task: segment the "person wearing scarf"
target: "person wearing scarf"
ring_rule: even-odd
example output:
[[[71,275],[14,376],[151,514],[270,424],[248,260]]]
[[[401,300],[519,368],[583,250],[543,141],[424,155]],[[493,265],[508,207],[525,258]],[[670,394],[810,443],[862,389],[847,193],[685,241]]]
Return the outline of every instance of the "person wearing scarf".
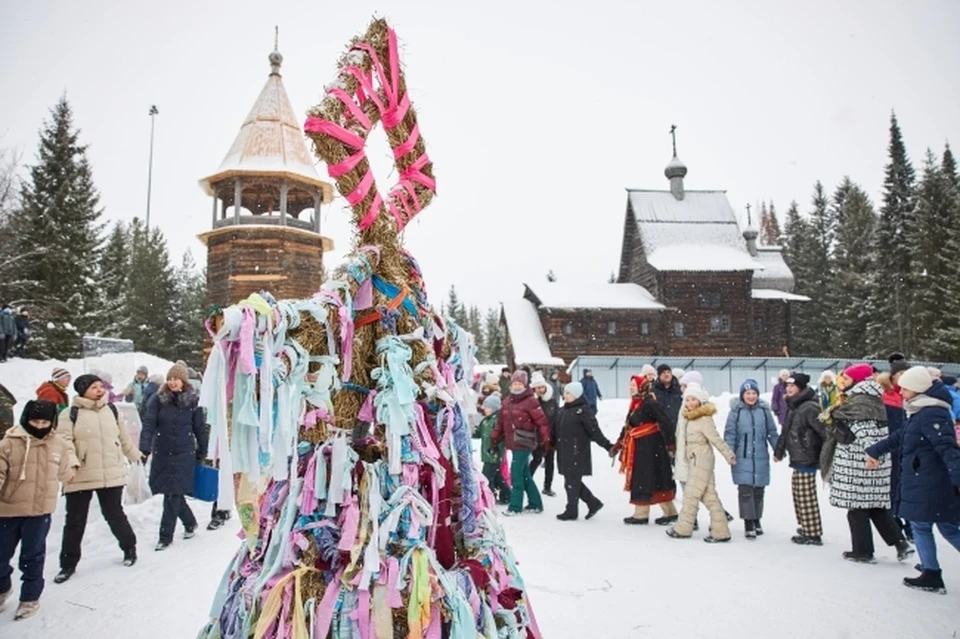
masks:
[[[625,424],[615,445],[611,450],[611,458],[619,455],[620,473],[625,475],[624,490],[630,494],[630,502],[634,507],[634,513],[624,519],[624,523],[630,525],[647,525],[649,521],[650,505],[659,504],[664,514],[654,522],[659,525],[670,525],[677,521],[678,515],[674,501],[676,488],[671,465],[672,452],[675,448],[675,430],[672,423],[652,393],[650,379],[641,375],[633,375],[630,381],[631,402]]]

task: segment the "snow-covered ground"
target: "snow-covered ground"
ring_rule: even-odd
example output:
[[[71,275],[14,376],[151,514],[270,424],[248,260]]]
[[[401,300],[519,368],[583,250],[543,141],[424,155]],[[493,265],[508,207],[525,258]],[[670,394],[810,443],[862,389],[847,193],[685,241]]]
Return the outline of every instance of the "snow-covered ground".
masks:
[[[547,512],[505,520],[506,527],[546,639],[579,639],[589,637],[702,637],[706,638],[803,637],[951,638],[960,635],[960,555],[940,541],[941,560],[949,593],[946,597],[909,591],[900,584],[902,577],[913,575],[912,561],[902,565],[877,537],[879,563],[873,566],[848,564],[839,557],[849,546],[845,512],[829,507],[825,491],[820,495],[826,533],[824,547],[796,547],[788,541],[795,528],[787,465],[776,464],[764,518],[765,536],[754,542],[744,540],[739,522],[734,522],[734,541],[725,545],[702,544],[706,526],[690,540],[670,540],[660,526],[628,527],[620,522],[630,511],[620,477],[600,449],[594,449],[594,477],[587,482],[607,506],[594,520],[563,523],[553,517],[563,509],[563,498],[545,498]],[[233,524],[214,533],[201,529],[195,540],[179,540],[166,553],[153,552],[161,506],[158,498],[127,509],[140,541],[140,562],[131,569],[120,565],[121,553],[94,505],[84,544],[84,557],[74,578],[62,585],[54,585],[63,517],[61,505],[48,541],[47,585],[37,617],[14,623],[10,604],[0,616],[0,638],[49,639],[85,637],[190,638],[203,626],[223,570],[239,545]],[[627,401],[601,402],[600,421],[609,438],[618,434]],[[726,466],[717,472],[720,494],[729,512],[736,513],[736,492]],[[17,392],[20,362],[0,366],[0,381]],[[209,505],[193,501],[192,505],[203,527],[209,519]],[[721,423],[728,409],[729,395],[716,399]]]

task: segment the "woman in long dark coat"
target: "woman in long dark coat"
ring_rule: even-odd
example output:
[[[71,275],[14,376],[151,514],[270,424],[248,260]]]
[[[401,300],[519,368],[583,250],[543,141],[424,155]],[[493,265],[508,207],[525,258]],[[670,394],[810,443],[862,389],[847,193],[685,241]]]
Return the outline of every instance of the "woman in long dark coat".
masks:
[[[619,438],[611,453],[620,455],[620,472],[625,475],[625,491],[630,492],[630,502],[635,508],[633,515],[625,518],[624,523],[631,525],[645,525],[649,523],[650,505],[660,504],[663,511],[663,517],[657,519],[655,523],[666,526],[677,521],[678,515],[674,500],[676,487],[672,472],[670,451],[675,449],[675,431],[671,426],[672,422],[651,393],[651,384],[646,378],[636,375],[631,377],[630,388],[632,399],[626,422]]]
[[[166,383],[147,402],[140,439],[140,450],[145,455],[154,455],[150,473],[150,488],[154,494],[164,494],[164,499],[157,551],[165,550],[172,543],[177,519],[183,523],[185,540],[193,537],[198,523],[184,496],[193,494],[195,468],[197,461],[206,457],[208,440],[203,411],[198,405],[198,395],[189,383],[187,367],[176,363],[168,373]]]
[[[583,501],[588,507],[586,519],[592,519],[604,504],[583,484],[583,478],[592,475],[591,441],[609,452],[613,446],[603,434],[598,424],[595,411],[583,395],[583,386],[575,381],[566,386],[564,395],[565,403],[558,413],[556,424],[558,471],[563,476],[567,500],[566,510],[556,517],[562,521],[572,521],[578,518],[579,501]]]

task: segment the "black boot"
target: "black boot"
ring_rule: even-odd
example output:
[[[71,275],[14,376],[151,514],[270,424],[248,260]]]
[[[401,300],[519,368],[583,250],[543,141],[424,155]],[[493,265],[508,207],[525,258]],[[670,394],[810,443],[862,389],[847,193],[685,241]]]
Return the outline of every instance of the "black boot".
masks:
[[[946,590],[942,578],[942,572],[939,570],[927,570],[925,569],[919,577],[913,578],[904,578],[903,582],[906,587],[927,592],[942,594],[946,594]]]
[[[64,568],[54,577],[54,583],[61,584],[67,581],[72,577],[76,569]]]
[[[754,525],[755,531],[757,536],[762,536],[764,533],[761,523],[762,522],[758,519],[754,521]]]
[[[624,523],[628,525],[649,525],[649,518],[638,518],[631,516],[623,519]]]
[[[745,520],[745,537],[749,540],[756,540],[757,536],[756,528],[754,520]]]
[[[565,510],[563,513],[557,515],[556,518],[561,521],[575,521],[578,519],[578,515]]]
[[[909,557],[915,553],[915,551],[910,545],[907,541],[903,540],[896,544],[897,554],[898,561],[906,561]]]
[[[799,534],[791,538],[792,542],[798,545],[823,546],[821,536],[812,536],[801,534]]]
[[[843,559],[856,563],[871,564],[877,564],[876,560],[873,555],[861,554],[850,551],[846,551],[842,553]]]
[[[137,560],[137,554],[135,549],[131,549],[124,552],[123,566],[130,567],[136,564]]]
[[[655,524],[663,526],[670,525],[678,521],[678,515],[673,515],[671,516],[663,516],[659,518],[655,519]]]
[[[604,504],[598,500],[593,504],[589,506],[585,519],[588,520],[592,519],[604,506]]]

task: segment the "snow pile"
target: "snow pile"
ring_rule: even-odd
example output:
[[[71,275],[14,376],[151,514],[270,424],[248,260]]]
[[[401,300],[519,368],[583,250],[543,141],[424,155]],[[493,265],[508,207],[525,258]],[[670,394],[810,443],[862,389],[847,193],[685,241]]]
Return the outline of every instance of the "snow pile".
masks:
[[[75,380],[81,374],[97,371],[111,376],[115,392],[120,392],[134,377],[138,366],[147,366],[150,372],[165,375],[173,363],[149,354],[137,352],[135,353],[113,353],[86,359],[72,359],[65,362],[54,360],[13,359],[0,365],[0,382],[15,396],[20,408],[28,400],[35,398],[36,389],[45,381],[49,380],[53,369],[58,367],[67,368]],[[74,394],[70,387],[70,396]]]
[[[567,283],[538,283],[530,288],[544,307],[556,309],[577,309],[592,308],[615,309],[653,309],[660,310],[664,308],[646,289],[634,283],[610,283],[586,287],[571,286]]]
[[[545,498],[546,512],[503,521],[521,567],[545,638],[574,639],[585,637],[669,637],[729,639],[812,637],[838,638],[864,636],[867,627],[878,637],[952,637],[958,628],[957,600],[960,595],[960,556],[940,540],[941,561],[950,594],[941,597],[907,590],[898,582],[914,573],[911,561],[901,565],[877,536],[877,566],[850,564],[839,558],[850,542],[844,511],[829,507],[825,490],[819,494],[826,535],[824,547],[798,547],[788,541],[796,526],[790,492],[790,469],[783,463],[774,465],[772,486],[767,491],[764,537],[752,542],[744,541],[740,521],[731,523],[734,539],[730,544],[713,546],[702,543],[708,517],[700,510],[701,530],[690,540],[670,540],[660,526],[628,527],[620,522],[631,510],[619,475],[599,448],[593,447],[593,476],[586,482],[607,507],[592,521],[562,523],[553,517],[563,509],[563,497]],[[205,532],[210,510],[205,504],[190,501],[202,527],[195,540],[179,540],[165,553],[152,552],[161,510],[161,498],[155,497],[143,505],[127,508],[140,543],[140,560],[134,568],[122,568],[120,552],[96,506],[92,508],[78,574],[64,585],[54,585],[63,516],[61,505],[48,538],[47,585],[38,616],[14,624],[10,604],[0,616],[0,636],[27,639],[135,636],[139,639],[192,638],[207,620],[210,599],[239,543],[233,535],[235,518],[223,531]],[[620,432],[628,400],[613,400],[600,402],[600,424],[611,440]],[[720,465],[715,476],[726,510],[737,514],[736,493],[727,466]],[[722,432],[732,394],[716,397],[718,427]]]
[[[533,303],[524,298],[510,300],[503,303],[503,311],[506,321],[509,340],[513,348],[515,361],[518,366],[528,365],[536,365],[561,367],[565,365],[562,359],[552,356],[550,348],[542,327],[537,310]]]

